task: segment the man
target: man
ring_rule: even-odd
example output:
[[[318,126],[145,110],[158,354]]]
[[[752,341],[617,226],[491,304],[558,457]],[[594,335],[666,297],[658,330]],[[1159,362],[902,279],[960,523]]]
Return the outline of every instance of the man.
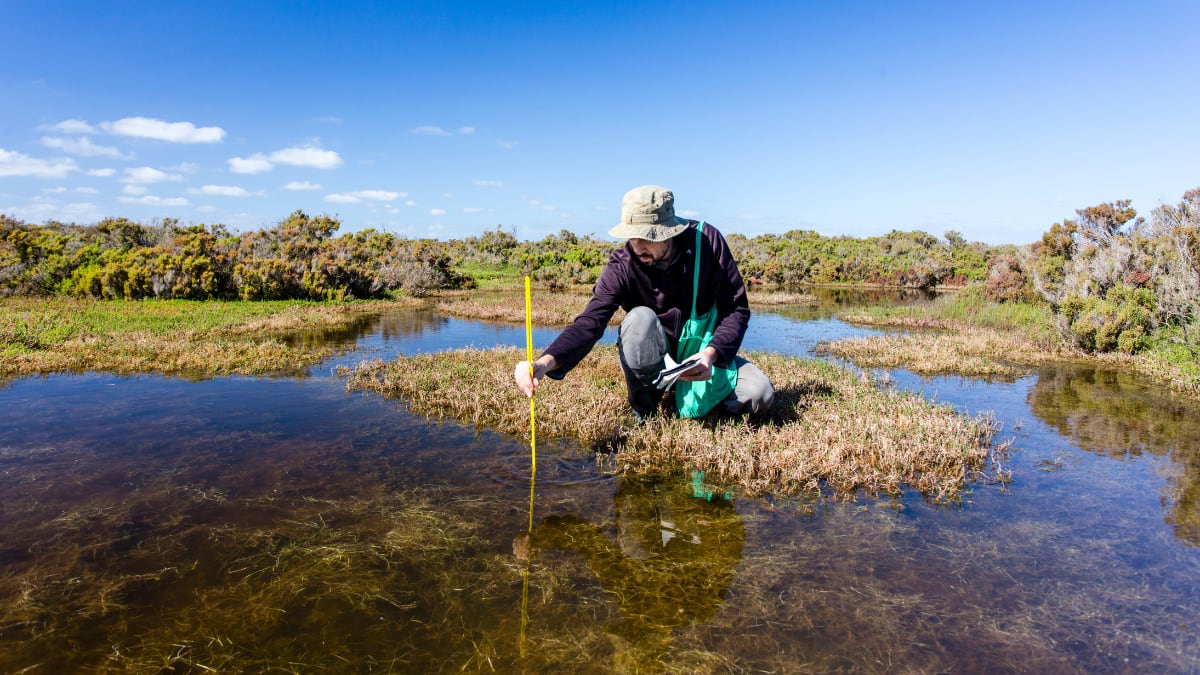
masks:
[[[774,399],[774,388],[759,368],[737,355],[751,316],[745,286],[725,239],[715,228],[675,216],[672,191],[652,185],[635,188],[623,196],[621,222],[608,233],[628,242],[612,253],[593,290],[593,295],[583,312],[559,335],[533,363],[532,378],[527,360],[518,363],[513,374],[518,386],[529,397],[544,378],[561,379],[584,358],[602,336],[610,318],[619,306],[628,313],[619,327],[618,349],[634,414],[640,421],[656,412],[663,393],[655,383],[667,353],[675,356],[680,334],[693,311],[693,287],[697,288],[695,308],[698,315],[716,307],[716,323],[710,342],[698,352],[699,362],[678,378],[686,383],[712,379],[714,366],[736,370],[736,384],[719,405],[731,413],[765,414]],[[697,228],[702,228],[698,252]],[[697,258],[699,262],[698,282],[695,274]]]

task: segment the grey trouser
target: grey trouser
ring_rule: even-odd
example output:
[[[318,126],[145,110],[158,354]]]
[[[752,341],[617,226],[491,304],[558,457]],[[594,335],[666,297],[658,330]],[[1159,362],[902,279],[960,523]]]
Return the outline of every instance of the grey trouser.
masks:
[[[644,417],[655,413],[663,393],[652,384],[664,364],[663,355],[667,353],[667,341],[658,317],[649,307],[640,306],[630,311],[620,325],[617,346],[628,389],[630,404],[637,415]],[[738,375],[735,390],[720,404],[730,413],[762,414],[768,411],[774,400],[774,388],[763,372],[752,363],[740,357],[735,357]]]

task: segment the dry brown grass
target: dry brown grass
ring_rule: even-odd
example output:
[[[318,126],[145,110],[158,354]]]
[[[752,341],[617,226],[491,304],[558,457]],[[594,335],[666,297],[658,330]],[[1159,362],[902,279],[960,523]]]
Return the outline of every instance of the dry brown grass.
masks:
[[[804,305],[816,304],[820,302],[819,298],[811,294],[782,291],[750,290],[748,294],[748,299],[751,306],[772,306],[806,304]]]
[[[899,334],[848,339],[821,344],[822,351],[853,361],[860,366],[871,368],[904,368],[920,374],[958,373],[973,376],[1015,378],[1029,372],[1029,367],[1053,361],[1080,357],[1076,352],[1050,349],[1035,344],[1014,333],[991,329],[976,328],[961,332],[922,332],[918,334]]]
[[[996,425],[985,417],[970,419],[915,395],[880,386],[849,371],[815,360],[769,354],[751,355],[777,386],[777,402],[769,418],[758,422],[715,415],[701,422],[664,416],[633,426],[615,348],[600,347],[562,382],[546,381],[536,398],[539,437],[572,437],[601,450],[619,450],[614,468],[638,474],[665,475],[690,466],[746,494],[813,492],[825,485],[846,498],[859,491],[896,493],[909,486],[938,501],[954,500],[967,482],[986,469]],[[416,412],[437,417],[446,417],[515,434],[528,433],[529,407],[511,380],[511,368],[523,355],[515,348],[498,348],[489,350],[460,350],[402,358],[390,363],[376,361],[340,371],[349,389],[372,390],[404,399]]]

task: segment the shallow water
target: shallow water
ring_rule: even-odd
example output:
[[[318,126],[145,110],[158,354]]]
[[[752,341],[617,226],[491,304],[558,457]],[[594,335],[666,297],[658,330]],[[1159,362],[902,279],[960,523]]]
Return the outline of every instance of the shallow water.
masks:
[[[858,501],[745,499],[687,473],[661,484],[607,476],[581,447],[540,439],[531,556],[521,557],[531,521],[527,439],[414,417],[398,402],[345,391],[331,373],[333,365],[450,347],[524,344],[523,330],[412,311],[364,322],[350,330],[295,339],[334,341],[354,349],[302,378],[222,378],[200,382],[152,376],[130,378],[95,374],[17,380],[0,392],[0,670],[54,673],[84,670],[484,672],[1196,672],[1200,585],[1200,410],[1132,376],[1082,367],[1049,367],[1011,383],[891,372],[892,382],[973,413],[991,411],[1013,443],[1003,466],[1014,475],[1009,485],[974,484],[960,506],[933,506],[916,494]],[[826,298],[825,305],[756,313],[745,348],[808,354],[820,340],[870,333],[832,319],[833,305],[856,298]],[[544,346],[555,332],[537,331],[534,342]]]

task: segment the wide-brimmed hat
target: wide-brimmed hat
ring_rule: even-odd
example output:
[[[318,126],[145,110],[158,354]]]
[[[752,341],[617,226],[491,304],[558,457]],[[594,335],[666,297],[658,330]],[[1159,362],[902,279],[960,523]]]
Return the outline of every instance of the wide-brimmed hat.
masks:
[[[625,194],[622,201],[621,222],[609,231],[610,236],[627,239],[635,238],[656,242],[665,241],[681,233],[688,227],[689,221],[675,216],[673,193],[663,186],[648,185],[635,188]]]

